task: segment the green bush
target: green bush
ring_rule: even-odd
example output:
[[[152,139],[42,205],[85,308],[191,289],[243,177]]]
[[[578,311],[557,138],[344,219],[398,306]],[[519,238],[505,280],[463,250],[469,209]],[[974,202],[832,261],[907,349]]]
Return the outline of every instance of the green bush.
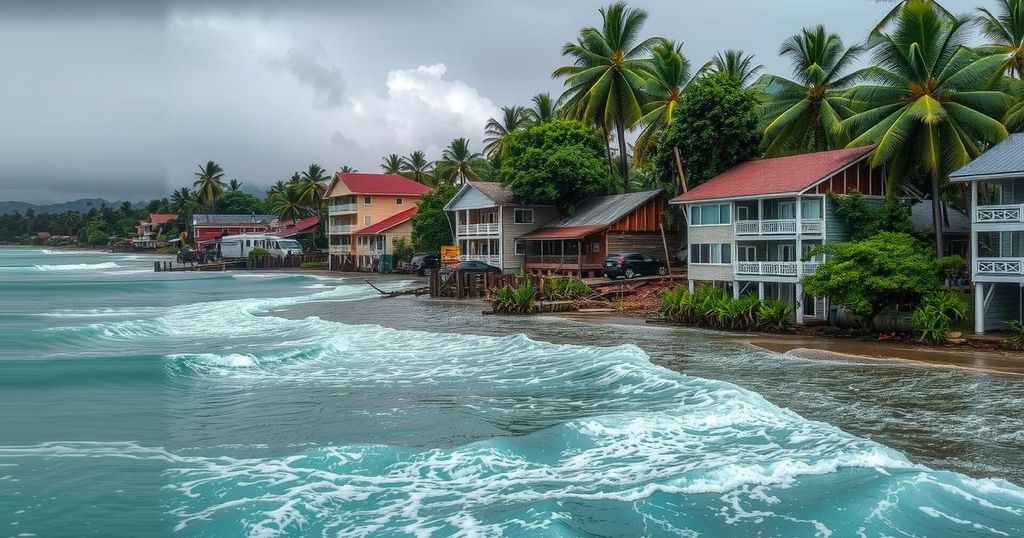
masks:
[[[256,247],[251,250],[248,256],[249,259],[254,260],[260,260],[266,257],[267,253],[268,253],[266,249],[260,247]]]
[[[1017,350],[1024,350],[1024,325],[1018,320],[1013,320],[1006,323],[1013,334],[1002,342],[1012,349]]]
[[[536,305],[536,290],[530,279],[524,279],[516,286],[506,285],[493,291],[490,299],[493,311],[497,313],[508,314],[529,314],[534,312]]]
[[[759,329],[780,332],[787,330],[790,326],[794,307],[784,301],[776,300],[761,301],[756,295],[748,294],[736,299],[720,288],[710,287],[700,287],[692,293],[684,286],[678,286],[664,292],[660,299],[660,312],[666,318],[674,322],[718,329],[743,330]]]
[[[934,343],[943,343],[947,341],[951,325],[965,318],[969,307],[967,300],[962,294],[952,290],[939,290],[925,296],[913,312],[911,318],[912,325],[919,334],[919,340]]]
[[[558,277],[546,281],[541,294],[543,299],[548,300],[574,300],[589,296],[593,293],[590,287],[585,284],[582,280],[566,277]]]

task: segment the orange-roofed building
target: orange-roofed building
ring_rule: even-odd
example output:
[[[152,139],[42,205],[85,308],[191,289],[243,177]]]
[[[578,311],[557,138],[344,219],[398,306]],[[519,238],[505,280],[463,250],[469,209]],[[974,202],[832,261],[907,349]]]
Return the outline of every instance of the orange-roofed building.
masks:
[[[429,187],[399,175],[367,173],[339,173],[334,176],[327,190],[329,220],[327,229],[330,257],[330,266],[335,269],[353,267],[357,269],[368,270],[375,266],[381,254],[390,253],[394,240],[402,237],[411,242],[411,217],[421,196],[431,191]],[[379,235],[384,235],[388,245],[379,245]],[[376,229],[383,224],[391,224],[385,231]],[[400,222],[394,222],[399,215],[407,216]],[[373,233],[362,233],[365,229]]]

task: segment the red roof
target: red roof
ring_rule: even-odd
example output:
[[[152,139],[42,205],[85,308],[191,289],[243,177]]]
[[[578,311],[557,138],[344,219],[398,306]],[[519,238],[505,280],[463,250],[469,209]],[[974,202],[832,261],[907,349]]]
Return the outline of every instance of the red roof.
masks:
[[[673,199],[672,203],[790,193],[798,193],[828,178],[859,160],[873,150],[875,146],[865,146],[782,157],[754,160],[741,163],[704,183]]]
[[[373,235],[378,234],[403,223],[411,219],[418,211],[418,207],[414,207],[387,218],[377,223],[356,232],[356,235]]]
[[[162,225],[177,219],[177,214],[170,213],[166,214],[157,213],[149,214],[149,222],[156,225]]]
[[[319,216],[317,215],[312,216],[301,219],[283,229],[279,234],[282,237],[287,237],[310,231],[319,225]]]
[[[539,240],[542,239],[576,239],[605,230],[610,225],[587,225],[583,226],[576,226],[560,227],[542,228],[529,233],[521,237],[521,239]]]
[[[335,182],[339,181],[344,183],[353,194],[407,195],[418,196],[431,191],[430,187],[399,175],[389,174],[354,173],[344,173],[338,172],[335,177]]]

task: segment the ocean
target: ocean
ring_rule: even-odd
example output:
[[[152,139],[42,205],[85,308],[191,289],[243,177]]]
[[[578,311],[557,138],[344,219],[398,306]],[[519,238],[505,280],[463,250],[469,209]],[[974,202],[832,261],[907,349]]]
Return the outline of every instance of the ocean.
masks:
[[[927,454],[954,454],[949,463],[885,444],[887,439],[942,443],[942,417],[926,416],[929,386],[901,385],[921,402],[922,430],[860,435],[846,431],[878,409],[888,425],[893,412],[869,390],[846,408],[825,410],[814,420],[804,400],[843,401],[862,378],[844,378],[844,366],[835,366],[829,375],[839,396],[823,385],[789,397],[761,380],[808,370],[798,359],[729,345],[698,331],[673,331],[657,338],[687,352],[708,377],[666,368],[627,336],[631,328],[561,327],[558,320],[487,319],[491,324],[545,324],[563,337],[546,340],[519,334],[481,334],[439,314],[406,327],[371,322],[383,300],[360,280],[282,273],[153,273],[151,256],[0,247],[0,536],[1024,536],[1024,489],[1015,484],[1022,457],[1019,422],[994,423],[986,409],[1019,409],[1020,380],[977,374],[944,379],[972,404],[948,411],[949,437],[977,451],[933,448]],[[439,313],[446,306],[411,300],[391,303],[408,312]],[[763,369],[728,382],[737,357]],[[926,378],[941,368],[920,367],[907,376]],[[343,312],[348,322],[317,315],[319,311]],[[913,429],[913,406],[897,422]],[[1000,448],[990,457],[985,436]]]

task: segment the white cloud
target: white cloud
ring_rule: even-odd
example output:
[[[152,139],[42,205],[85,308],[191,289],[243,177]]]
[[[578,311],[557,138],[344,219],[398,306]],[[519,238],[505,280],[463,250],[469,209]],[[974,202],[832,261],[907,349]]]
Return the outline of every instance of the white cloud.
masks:
[[[455,137],[468,137],[477,151],[481,148],[484,125],[490,117],[496,117],[499,111],[497,106],[475,88],[461,81],[445,79],[447,68],[443,62],[431,65],[422,65],[413,69],[392,70],[387,74],[385,95],[380,95],[366,91],[349,97],[341,116],[341,127],[335,134],[335,142],[349,141],[362,150],[375,156],[376,163],[383,154],[394,153],[404,154],[414,150],[425,150],[430,158],[437,158],[442,148]]]

